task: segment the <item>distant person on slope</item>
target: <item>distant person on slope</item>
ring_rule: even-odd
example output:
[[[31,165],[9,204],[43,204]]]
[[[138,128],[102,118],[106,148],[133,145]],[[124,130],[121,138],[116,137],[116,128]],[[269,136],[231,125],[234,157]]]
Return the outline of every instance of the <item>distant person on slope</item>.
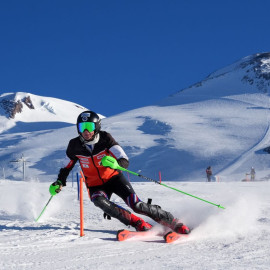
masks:
[[[255,179],[255,175],[256,173],[254,167],[252,167],[251,170],[250,174],[251,176],[251,181],[254,181]]]
[[[212,174],[212,169],[210,165],[209,167],[207,167],[206,171],[207,181],[210,182],[211,182]]]
[[[151,218],[155,221],[179,233],[188,234],[190,231],[188,227],[184,225],[170,213],[163,210],[160,206],[147,203],[141,201],[133,189],[131,185],[120,171],[105,167],[100,164],[102,157],[107,156],[113,156],[121,167],[127,168],[129,164],[128,158],[121,146],[117,143],[111,135],[105,131],[101,131],[101,121],[99,117],[95,112],[89,111],[85,111],[78,116],[77,121],[77,129],[79,136],[70,140],[67,148],[66,153],[70,160],[67,166],[60,169],[57,180],[50,187],[50,193],[54,195],[60,192],[63,186],[66,186],[66,181],[67,177],[77,161],[79,162],[86,180],[86,185],[89,191],[91,201],[109,216],[113,217],[128,226],[131,225],[138,231],[143,231],[148,230],[153,226],[134,214],[109,200],[113,193],[121,197],[126,204],[135,212],[139,214],[145,215]]]

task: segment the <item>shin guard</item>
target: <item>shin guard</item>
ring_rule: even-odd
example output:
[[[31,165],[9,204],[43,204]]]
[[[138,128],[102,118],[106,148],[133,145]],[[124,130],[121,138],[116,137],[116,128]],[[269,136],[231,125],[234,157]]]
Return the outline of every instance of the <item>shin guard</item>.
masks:
[[[117,219],[126,225],[130,225],[131,221],[131,213],[125,209],[117,205],[110,201],[106,198],[102,196],[97,196],[93,201],[94,205],[100,208],[108,215]]]
[[[156,205],[152,205],[141,201],[137,203],[136,203],[133,209],[136,213],[142,214],[147,216],[151,218],[157,222],[158,223],[162,224],[162,225],[170,227],[173,222],[174,218],[172,214],[169,212],[162,210],[160,206]]]

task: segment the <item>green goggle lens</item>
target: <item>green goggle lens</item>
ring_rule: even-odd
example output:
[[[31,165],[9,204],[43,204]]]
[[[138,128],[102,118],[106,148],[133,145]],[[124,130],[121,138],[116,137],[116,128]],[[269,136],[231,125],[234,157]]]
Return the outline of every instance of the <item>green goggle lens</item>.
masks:
[[[95,123],[91,122],[83,122],[78,124],[78,128],[80,133],[84,133],[83,132],[85,129],[89,131],[90,132],[94,131],[95,129]]]

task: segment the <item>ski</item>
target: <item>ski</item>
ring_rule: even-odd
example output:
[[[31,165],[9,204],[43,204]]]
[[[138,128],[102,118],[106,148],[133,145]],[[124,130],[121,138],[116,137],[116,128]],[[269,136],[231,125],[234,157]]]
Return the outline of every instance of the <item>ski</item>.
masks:
[[[124,229],[123,230],[119,230],[117,233],[117,240],[120,241],[125,241],[129,239],[134,239],[141,240],[145,238],[146,237],[159,236],[163,237],[166,243],[172,243],[178,240],[183,237],[185,237],[188,235],[179,234],[175,232],[171,231],[162,233],[161,232],[157,232],[153,230],[143,231],[132,231]]]
[[[164,235],[164,239],[166,243],[171,243],[176,241],[181,238],[185,236],[188,236],[186,235],[177,233],[173,231],[171,231]]]
[[[161,235],[159,233],[156,232],[152,230],[142,231],[132,231],[124,229],[123,230],[119,230],[117,233],[117,240],[120,241],[125,241],[132,238],[136,238],[140,239],[145,237]],[[163,233],[162,235],[160,236],[163,236]]]

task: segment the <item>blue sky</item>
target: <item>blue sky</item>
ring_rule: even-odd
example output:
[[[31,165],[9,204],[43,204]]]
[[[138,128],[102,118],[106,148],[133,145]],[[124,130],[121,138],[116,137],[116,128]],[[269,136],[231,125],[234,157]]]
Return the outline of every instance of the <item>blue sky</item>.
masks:
[[[164,98],[203,79],[212,72],[251,54],[269,51],[270,37],[269,33],[270,17],[270,1],[266,0],[243,1],[187,0],[110,0],[46,1],[11,0],[0,2],[0,93],[11,92],[29,92],[37,95],[53,97],[75,102],[104,115],[108,116],[155,103]]]

